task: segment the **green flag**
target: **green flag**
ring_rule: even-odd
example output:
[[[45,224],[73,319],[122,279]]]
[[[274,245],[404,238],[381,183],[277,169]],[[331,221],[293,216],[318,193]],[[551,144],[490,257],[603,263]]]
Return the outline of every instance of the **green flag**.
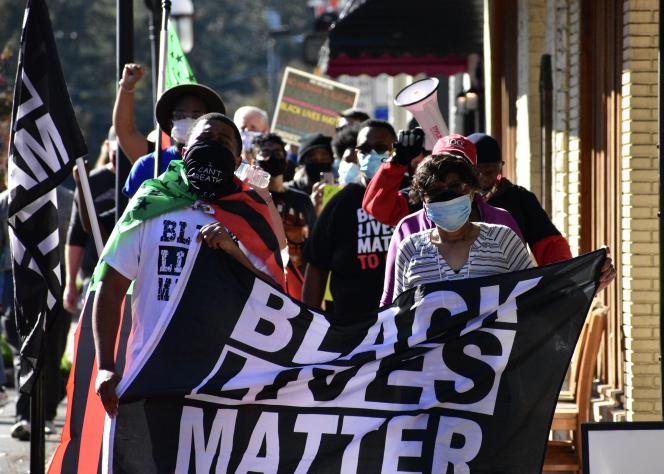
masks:
[[[164,90],[177,85],[191,83],[198,83],[194,75],[184,52],[181,47],[174,20],[169,20],[168,39],[168,59],[166,69]]]

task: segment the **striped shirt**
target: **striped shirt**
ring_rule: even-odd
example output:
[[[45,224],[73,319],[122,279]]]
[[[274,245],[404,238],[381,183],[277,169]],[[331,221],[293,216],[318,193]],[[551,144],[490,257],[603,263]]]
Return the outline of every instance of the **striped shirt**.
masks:
[[[393,299],[405,290],[427,283],[449,280],[454,280],[479,277],[522,270],[534,266],[526,248],[518,236],[509,228],[502,225],[482,223],[478,223],[480,227],[479,235],[470,247],[468,258],[461,269],[456,271],[451,268],[430,239],[431,229],[412,234],[400,243],[397,255]]]

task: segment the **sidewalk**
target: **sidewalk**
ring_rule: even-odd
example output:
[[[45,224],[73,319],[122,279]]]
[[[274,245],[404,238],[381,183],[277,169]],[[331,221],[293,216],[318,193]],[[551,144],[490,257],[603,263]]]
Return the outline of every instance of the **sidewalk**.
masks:
[[[10,402],[6,405],[0,408],[0,473],[5,474],[22,474],[29,473],[30,461],[30,441],[19,441],[10,437],[10,431],[11,427],[14,423],[14,405],[13,401],[16,393],[13,389],[7,389],[7,392],[10,397]],[[47,465],[60,440],[60,436],[66,412],[66,398],[59,406],[55,424],[58,430],[57,434],[45,436],[46,463]]]

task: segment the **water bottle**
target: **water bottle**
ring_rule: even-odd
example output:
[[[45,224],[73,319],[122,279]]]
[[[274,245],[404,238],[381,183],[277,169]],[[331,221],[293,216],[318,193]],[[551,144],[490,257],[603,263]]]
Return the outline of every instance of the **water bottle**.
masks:
[[[240,180],[245,181],[251,186],[255,188],[267,188],[271,177],[269,173],[258,167],[252,166],[244,162],[242,162],[236,170],[235,174]]]

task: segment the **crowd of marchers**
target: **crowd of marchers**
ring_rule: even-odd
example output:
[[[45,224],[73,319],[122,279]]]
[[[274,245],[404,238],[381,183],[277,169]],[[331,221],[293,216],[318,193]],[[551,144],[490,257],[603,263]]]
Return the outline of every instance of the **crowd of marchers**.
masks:
[[[96,292],[93,319],[98,374],[95,387],[108,414],[115,415],[119,404],[115,389],[121,377],[115,372],[115,340],[124,294],[132,281],[132,343],[127,356],[140,351],[167,300],[161,269],[183,264],[163,244],[166,227],[179,228],[178,242],[183,246],[198,241],[226,252],[251,271],[312,307],[323,309],[331,321],[352,321],[392,301],[401,293],[424,283],[471,278],[516,271],[572,258],[570,248],[533,193],[502,175],[504,160],[497,140],[484,133],[440,137],[431,150],[425,149],[425,134],[413,119],[408,130],[395,131],[393,125],[354,108],[340,113],[335,135],[312,134],[302,137],[299,143],[286,143],[278,134],[270,132],[268,113],[248,104],[230,113],[218,93],[201,84],[178,85],[165,91],[157,101],[154,114],[162,132],[169,137],[170,145],[155,153],[156,134],[144,136],[134,122],[134,90],[144,71],[139,64],[126,64],[118,89],[108,139],[102,144],[99,159],[89,174],[94,214],[77,190],[63,214],[62,225],[66,277],[60,330],[49,333],[47,360],[43,370],[56,378],[72,313],[79,311],[85,287],[100,259],[92,237],[91,217],[98,220],[102,241],[115,238],[100,257],[105,267]],[[119,236],[115,226],[115,180],[117,152],[119,147],[133,165],[121,191],[130,198],[129,210],[152,203],[148,198],[164,198],[176,204],[150,211],[147,217]],[[18,398],[12,437],[29,439],[29,414],[27,399]],[[251,212],[266,216],[268,236],[243,231],[241,223]],[[51,421],[62,395],[61,383],[46,384],[46,418]],[[12,320],[10,266],[3,265],[2,297],[5,320]],[[235,173],[243,162],[269,176],[266,187]],[[615,278],[615,270],[609,257],[601,270],[600,291]],[[231,223],[224,218],[224,203],[244,203]],[[9,262],[5,223],[3,263]],[[0,211],[7,212],[7,193],[0,198]],[[9,342],[15,341],[16,328],[6,327]],[[276,253],[279,259],[265,258]]]

